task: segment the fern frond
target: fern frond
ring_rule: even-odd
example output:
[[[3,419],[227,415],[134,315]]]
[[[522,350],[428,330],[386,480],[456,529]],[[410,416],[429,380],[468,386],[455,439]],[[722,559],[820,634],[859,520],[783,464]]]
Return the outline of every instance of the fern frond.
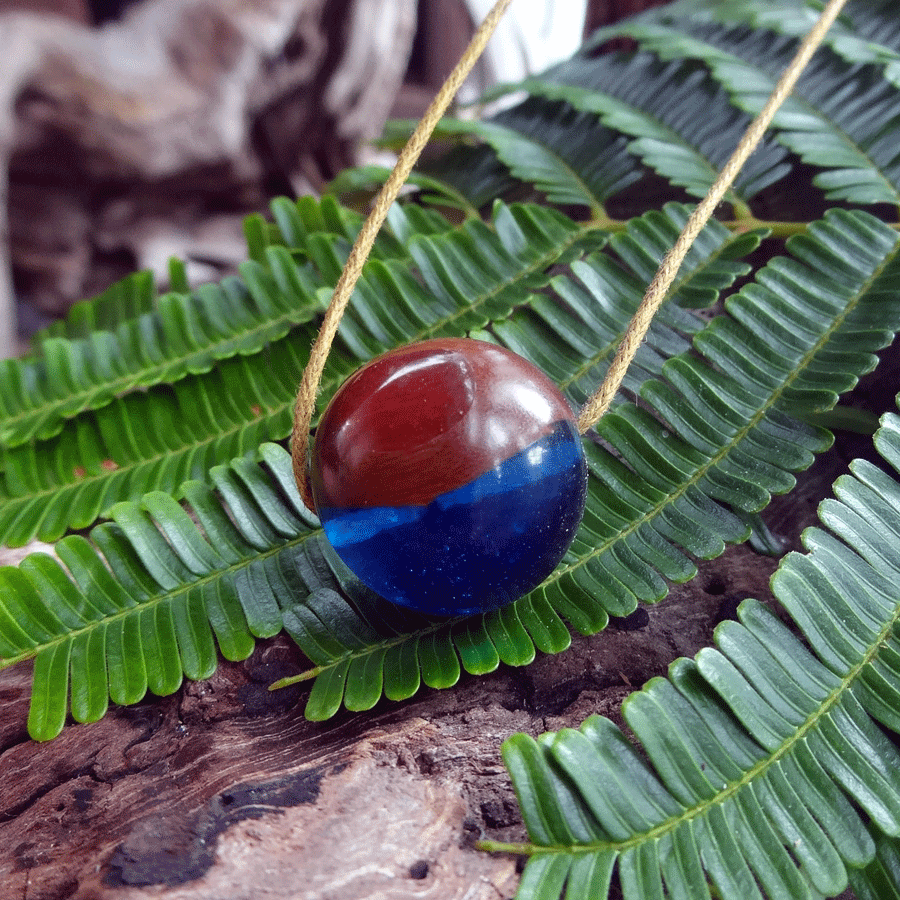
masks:
[[[313,268],[299,266],[292,256],[305,250],[311,235],[294,227],[289,232],[290,249],[273,243],[255,247],[261,261],[251,260],[241,265],[242,278],[225,278],[221,283],[205,285],[188,294],[169,293],[153,301],[150,276],[128,279],[92,302],[77,306],[57,332],[65,336],[46,336],[40,343],[40,355],[22,360],[5,360],[0,368],[0,444],[11,448],[34,439],[47,439],[59,433],[67,420],[86,410],[96,410],[128,392],[210,370],[217,361],[236,355],[254,354],[269,342],[283,337],[292,327],[312,319],[322,308],[316,292],[325,284]],[[307,224],[352,230],[352,225],[324,212],[338,207],[332,200],[323,202],[319,220]],[[293,222],[283,203],[273,204],[277,218],[288,227],[302,221],[297,211]],[[82,336],[72,336],[101,323],[110,324],[110,330],[93,330]],[[311,208],[312,202],[307,200],[294,208]],[[113,328],[115,316],[122,316]]]
[[[732,232],[712,219],[700,233],[689,250],[666,298],[683,308],[700,309],[711,307],[738,277],[749,274],[752,267],[743,259],[756,248],[768,232],[762,229]],[[643,284],[649,284],[672,244],[687,222],[693,208],[680,204],[668,203],[659,211],[652,211],[630,220],[623,230],[613,234],[610,239],[610,247]]]
[[[602,126],[594,116],[577,112],[566,104],[548,103],[532,99],[518,107],[487,121],[445,119],[436,130],[437,136],[460,135],[476,136],[492,147],[514,177],[542,192],[550,203],[587,207],[591,215],[603,217],[603,202],[640,178],[641,170],[638,161],[626,151],[627,140]]]
[[[452,149],[440,158],[440,162],[424,168],[430,178],[437,179],[444,187],[443,192],[452,192],[463,197],[467,208],[476,212],[480,210],[483,217],[498,197],[516,198],[515,192],[518,184],[507,168],[497,157],[491,148],[485,145],[474,147],[460,147]],[[386,131],[391,127],[389,122]]]
[[[129,275],[112,285],[96,297],[76,303],[71,307],[66,317],[54,322],[34,334],[33,341],[38,345],[48,338],[73,339],[86,339],[95,331],[113,331],[124,321],[135,319],[153,309],[158,293],[152,272],[140,271]]]
[[[808,649],[771,611],[749,599],[739,609],[740,622],[724,622],[716,629],[715,646],[672,664],[668,679],[654,679],[623,703],[623,716],[640,743],[642,756],[613,723],[593,716],[581,728],[543,736],[538,742],[519,734],[503,746],[532,843],[526,849],[532,855],[517,897],[551,900],[565,891],[566,900],[593,900],[607,896],[610,870],[616,862],[625,900],[658,896],[709,897],[709,881],[724,900],[754,897],[829,897],[847,886],[847,869],[867,864],[877,851],[865,820],[887,835],[900,835],[900,793],[894,777],[900,754],[876,722],[895,730],[900,722],[900,680],[897,675],[897,574],[900,569],[900,483],[881,469],[860,459],[834,484],[837,497],[823,506],[822,525],[803,534],[807,553],[788,555],[772,579],[773,591],[807,639]],[[896,842],[879,840],[879,865],[854,878],[864,897],[893,895],[875,890],[886,868],[896,872]],[[889,413],[875,439],[878,450],[895,471],[900,461],[900,417]],[[586,887],[581,874],[590,867],[604,876]]]
[[[53,541],[71,527],[85,528],[116,501],[139,497],[148,489],[173,491],[185,478],[202,478],[212,464],[244,454],[264,440],[279,440],[289,434],[294,393],[315,333],[310,324],[299,328],[255,354],[226,359],[209,372],[118,399],[96,412],[73,419],[66,434],[44,443],[3,450],[0,459],[0,543],[19,545],[38,535]],[[440,334],[460,335],[502,316],[549,280],[547,268],[584,253],[584,245],[600,245],[606,237],[601,231],[578,225],[551,209],[497,206],[492,231],[482,222],[469,222],[452,231],[414,238],[405,250],[418,268],[421,281],[410,272],[409,261],[372,259],[340,329],[340,345],[331,353],[321,392],[327,400],[343,379],[363,361],[399,344]],[[318,265],[333,274],[343,263],[332,242],[312,234],[306,249]],[[399,228],[410,214],[397,211],[392,219]]]
[[[158,490],[142,501],[112,505],[116,489],[188,476],[205,461],[220,459],[230,445],[220,438],[214,445],[196,444],[193,453],[172,456],[160,445],[154,457],[124,473],[102,472],[96,495],[110,507],[115,524],[99,526],[91,533],[115,579],[124,581],[128,594],[155,608],[166,608],[173,596],[194,596],[196,578],[204,582],[201,592],[220,647],[229,659],[249,646],[243,631],[226,628],[236,612],[211,612],[208,597],[238,597],[241,605],[275,597],[263,618],[273,630],[284,625],[316,667],[319,675],[308,700],[308,716],[327,719],[343,703],[351,709],[367,709],[383,695],[397,700],[411,695],[422,685],[449,687],[464,670],[482,675],[503,662],[520,665],[532,660],[537,649],[557,653],[569,644],[570,635],[554,605],[588,633],[606,625],[605,605],[565,595],[551,587],[548,597],[537,594],[491,616],[453,622],[418,619],[370,594],[341,564],[317,529],[298,531],[292,505],[278,498],[294,496],[288,453],[270,446],[265,449],[268,477],[245,459],[213,471],[213,489],[194,482],[183,492],[201,527],[199,533],[179,506]],[[615,344],[642,295],[642,281],[597,252],[575,262],[578,282],[555,275],[553,284],[562,296],[582,292],[570,336],[595,328],[607,331],[606,351]],[[37,733],[48,734],[60,726],[65,710],[65,671],[72,675],[67,641],[73,634],[106,634],[103,617],[95,625],[70,623],[10,642],[0,653],[15,658],[41,652],[34,722]],[[694,281],[706,290],[728,286],[742,270],[740,262],[728,262],[755,247],[756,235],[733,238],[723,226],[711,225],[690,257],[676,296],[695,296]],[[701,324],[691,313],[674,308],[655,328],[645,371],[658,371],[663,355],[684,349]],[[89,488],[61,495],[55,506],[33,489],[22,485],[20,519],[44,516],[42,527],[59,528],[59,519],[86,501]],[[642,234],[654,232],[661,241],[678,228],[688,210],[674,206],[636,222],[617,241],[622,260],[633,255]],[[434,287],[453,276],[437,269],[466,253],[474,259],[463,233],[455,233],[453,253],[442,243],[412,249]],[[531,211],[501,209],[495,222],[506,246],[534,255],[539,243],[521,233]],[[183,673],[192,676],[208,669],[212,644],[205,640],[202,648],[191,650],[182,669],[166,668],[149,687],[161,691],[171,689]],[[161,398],[150,394],[145,411],[149,433],[156,436],[191,427],[199,417],[170,409],[168,429],[161,428]],[[245,386],[240,400],[246,403],[250,360],[236,358],[217,368],[227,388],[230,367],[246,367],[230,375]],[[452,309],[480,324],[485,315],[435,292],[436,314]],[[315,577],[304,575],[295,585],[290,574],[301,543],[306,558],[315,553]],[[328,372],[335,383],[358,363],[356,359],[338,351]],[[373,311],[391,299],[387,292],[367,299],[372,284],[361,287],[361,307]],[[270,352],[268,374],[300,364],[296,357],[280,357],[274,347]],[[136,686],[113,699],[133,698],[146,684],[133,673],[124,672],[125,683]],[[72,707],[77,718],[100,714],[100,699]],[[205,410],[223,421],[235,413],[225,400]],[[248,444],[234,444],[244,454],[263,436],[238,427],[234,433],[248,436]],[[112,416],[106,430],[110,440],[123,439],[113,427],[114,404],[96,414]],[[569,224],[554,240],[577,241],[580,232]],[[492,313],[499,319],[513,307],[492,297]],[[114,562],[123,557],[121,530],[125,531],[132,564]],[[51,611],[59,602],[59,592],[47,591],[42,602]],[[545,285],[550,277],[540,264],[533,284]],[[56,466],[62,467],[69,442],[60,442]],[[102,685],[93,682],[86,695],[99,699]],[[65,538],[63,542],[84,547],[83,538]],[[261,401],[272,394],[257,383]],[[174,387],[182,391],[193,383],[189,378]],[[372,271],[388,273],[391,268],[383,264]],[[398,307],[392,304],[393,322],[398,321]],[[285,429],[289,428],[289,409],[285,409]]]
[[[21,360],[4,360],[0,366],[0,445],[14,447],[35,439],[49,439],[61,431],[66,421],[84,411],[99,409],[125,393],[209,371],[218,361],[238,355],[252,355],[318,314],[323,307],[321,291],[335,280],[360,225],[359,217],[328,196],[320,201],[307,197],[294,202],[281,198],[272,202],[275,225],[266,224],[259,216],[249,217],[245,227],[251,258],[240,266],[241,278],[230,277],[187,293],[170,293],[156,299],[149,272],[125,280],[94,300],[76,305],[68,319],[42,338],[37,356]],[[394,222],[425,234],[450,227],[442,217],[410,209],[409,213],[395,212]],[[373,259],[410,259],[402,242],[385,231],[373,251]]]
[[[527,78],[518,88],[540,97],[568,103],[577,110],[596,115],[606,127],[633,137],[627,148],[663,177],[695,196],[704,196],[750,122],[746,114],[732,107],[720,86],[707,74],[684,62],[662,63],[646,53],[627,58],[617,54],[588,59],[578,56],[538,77]],[[784,149],[768,138],[763,141],[735,181],[726,199],[746,203],[758,192],[782,178],[790,169]]]
[[[203,378],[185,378],[172,387],[161,387],[119,399],[95,412],[74,418],[63,435],[37,446],[28,445],[2,451],[2,489],[0,493],[0,543],[19,547],[37,534],[52,542],[73,528],[88,528],[117,501],[138,497],[152,489],[174,490],[187,478],[204,479],[210,467],[224,459],[251,453],[274,429],[286,434],[290,427],[289,411],[277,399],[287,391],[286,377],[303,365],[305,349],[284,340],[262,358],[238,357],[224,362]]]
[[[554,379],[576,407],[583,404],[603,378],[630,317],[667,250],[683,228],[691,210],[685,205],[672,203],[630,221],[624,230],[611,236],[609,246],[619,260],[599,253],[572,264],[575,278],[559,275],[550,282],[557,299],[538,295],[527,305],[516,310],[508,319],[494,323],[491,329],[504,345],[531,360]],[[683,263],[680,273],[626,376],[623,387],[635,397],[646,379],[661,376],[665,360],[690,350],[689,338],[701,328],[702,320],[685,314],[683,307],[698,308],[712,305],[735,280],[750,271],[748,264],[741,260],[759,244],[761,231],[733,235],[721,224],[712,221],[703,231]],[[617,298],[628,298],[623,305]]]
[[[684,0],[646,11],[632,21],[670,24],[691,21],[696,24],[705,22],[768,31],[791,38],[801,38],[810,31],[821,10],[813,0],[694,0]],[[872,63],[882,67],[883,77],[900,87],[900,29],[891,0],[864,0],[850,3],[825,36],[823,43],[849,63]],[[598,30],[589,43],[594,46],[615,36],[617,26]]]
[[[867,204],[900,202],[900,159],[895,151],[900,135],[896,114],[900,98],[900,86],[886,81],[880,66],[849,63],[827,49],[820,51],[774,119],[775,138],[810,165],[826,170],[816,175],[812,182],[825,190],[827,198]],[[643,48],[659,55],[663,59],[693,58],[707,65],[740,108],[754,115],[760,111],[795,49],[795,39],[775,37],[765,32],[698,25],[692,17],[666,24],[622,23],[613,33],[637,40]]]
[[[48,337],[41,345],[42,356],[32,360],[5,360],[1,374],[0,442],[11,448],[35,439],[47,439],[59,433],[67,420],[86,410],[99,409],[121,395],[137,388],[176,380],[211,369],[218,360],[238,354],[256,353],[269,341],[282,337],[292,326],[311,319],[320,309],[314,281],[295,266],[287,251],[268,250],[271,273],[252,263],[243,264],[244,282],[229,278],[216,285],[207,285],[188,295],[167,294],[159,299],[156,311],[124,323],[115,332],[99,331],[76,341]]]
[[[438,623],[422,632],[381,631],[373,644],[334,644],[331,656],[318,658],[308,714],[316,719],[336,712],[350,673],[386,679],[395,665],[440,672],[432,686],[455,680],[469,659],[522,665],[531,661],[537,649],[550,654],[566,649],[571,637],[565,622],[584,635],[603,629],[610,615],[627,615],[639,601],[654,602],[666,594],[665,580],[686,581],[697,571],[688,554],[708,558],[722,553],[726,543],[745,539],[746,526],[729,508],[754,512],[794,484],[791,472],[807,467],[831,437],[790,417],[786,412],[827,406],[875,363],[874,352],[890,341],[883,315],[900,328],[900,306],[894,298],[900,282],[900,241],[890,228],[864,213],[833,212],[802,238],[788,242],[794,257],[776,259],[726,305],[735,315],[717,318],[695,336],[694,344],[713,365],[701,363],[691,354],[673,357],[662,365],[663,380],[647,379],[640,388],[643,407],[624,402],[601,420],[598,430],[614,452],[586,443],[590,476],[584,521],[564,561],[537,590],[508,607],[465,623]],[[573,291],[585,291],[599,310],[609,309],[623,295],[636,307],[641,295],[638,285],[604,279],[613,269],[590,258],[573,267],[581,279]],[[575,379],[583,358],[566,348],[553,362],[554,376]],[[672,324],[691,321],[677,318],[657,324],[654,341],[684,341]],[[546,363],[541,340],[524,340],[515,348]],[[761,337],[741,322],[751,309],[770,326]],[[838,263],[849,243],[861,247],[856,266],[842,270]],[[602,312],[589,328],[605,328]],[[502,339],[508,331],[499,323],[493,329]],[[439,664],[422,663],[439,651]],[[459,661],[454,665],[449,652],[455,646]],[[401,682],[409,687],[418,683],[406,676]],[[305,651],[302,631],[294,635]]]
[[[56,557],[33,553],[17,568],[0,568],[0,661],[4,667],[26,658],[35,658],[34,685],[28,730],[37,739],[50,739],[62,729],[68,707],[76,721],[95,721],[105,713],[109,699],[121,704],[135,703],[149,690],[161,695],[176,691],[184,676],[195,679],[208,677],[217,665],[216,644],[227,659],[244,659],[252,650],[255,637],[271,636],[282,629],[281,605],[316,588],[326,570],[317,543],[320,537],[293,484],[289,456],[276,445],[263,445],[259,452],[267,471],[247,461],[212,469],[214,489],[193,481],[182,488],[196,521],[168,494],[152,491],[138,503],[121,503],[111,509],[112,522],[96,526],[89,538],[72,535],[55,544]]]

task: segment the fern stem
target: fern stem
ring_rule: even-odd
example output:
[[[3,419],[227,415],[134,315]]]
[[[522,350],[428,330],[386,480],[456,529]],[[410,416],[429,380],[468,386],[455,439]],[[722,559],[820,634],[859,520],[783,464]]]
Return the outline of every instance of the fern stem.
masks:
[[[609,216],[604,207],[601,206],[594,210],[589,220],[584,223],[585,227],[593,229],[601,230],[605,232],[617,232],[625,230],[629,220],[615,219]]]
[[[356,239],[336,286],[302,378],[295,402],[291,449],[294,476],[304,503],[312,511],[316,511],[308,475],[307,457],[309,432],[321,378],[331,345],[362,269],[390,207],[409,175],[437,124],[483,51],[493,32],[512,0],[496,0],[495,4],[475,33],[459,61],[444,83],[401,152],[393,170],[376,198],[372,209]]]
[[[763,220],[751,215],[722,222],[733,233],[744,232],[757,229],[764,229],[769,232],[768,237],[785,238],[806,232],[811,222],[802,222],[774,220]]]
[[[745,203],[736,199],[731,202],[735,218],[741,221],[752,219],[753,217],[751,208]]]
[[[529,843],[511,843],[486,840],[478,840],[474,845],[477,850],[492,853],[507,853],[517,855],[532,855],[541,852],[547,852],[549,848],[536,845]]]
[[[315,667],[292,676],[287,676],[269,685],[268,690],[273,691],[288,687],[298,683],[315,679],[319,675],[328,669],[333,667],[334,663]]]
[[[653,317],[662,303],[695,239],[727,192],[739,171],[759,142],[775,114],[792,90],[805,67],[847,0],[830,0],[816,23],[802,42],[794,58],[782,75],[764,107],[750,125],[705,198],[698,204],[672,248],[664,258],[626,332],[604,381],[582,408],[578,422],[580,432],[585,433],[599,421],[608,409],[625,376],[627,369],[644,339]]]

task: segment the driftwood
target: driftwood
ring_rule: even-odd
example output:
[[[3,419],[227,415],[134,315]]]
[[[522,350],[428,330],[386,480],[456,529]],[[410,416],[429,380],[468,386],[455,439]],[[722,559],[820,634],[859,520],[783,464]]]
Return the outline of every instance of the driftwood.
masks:
[[[200,259],[197,277],[216,276],[242,258],[241,218],[276,194],[313,191],[354,159],[357,146],[379,134],[404,74],[416,22],[414,0],[144,0],[123,19],[97,30],[53,16],[0,13],[0,36],[5,52],[0,88],[0,180],[10,173],[7,203],[0,181],[0,211],[8,205],[9,259],[0,258],[0,318],[13,307],[9,272],[14,269],[19,297],[52,315],[137,267],[163,269],[168,255]],[[12,348],[8,334],[0,356]]]
[[[388,114],[419,116],[465,44],[471,30],[470,8],[479,16],[488,0],[138,0],[123,19],[94,29],[88,25],[88,0],[0,0],[0,35],[5,63],[0,69],[0,358],[15,351],[11,324],[15,305],[25,337],[78,299],[98,292],[135,268],[152,268],[164,284],[169,256],[188,259],[188,274],[195,282],[221,277],[245,256],[240,222],[245,214],[265,208],[272,195],[316,192],[345,166],[358,161],[357,150],[379,133]],[[662,0],[589,0],[588,24],[591,28],[655,4]],[[513,32],[497,58],[485,61],[484,77],[515,78],[524,35]],[[417,52],[408,70],[418,11],[422,11]],[[533,49],[526,56],[533,65],[548,61]]]

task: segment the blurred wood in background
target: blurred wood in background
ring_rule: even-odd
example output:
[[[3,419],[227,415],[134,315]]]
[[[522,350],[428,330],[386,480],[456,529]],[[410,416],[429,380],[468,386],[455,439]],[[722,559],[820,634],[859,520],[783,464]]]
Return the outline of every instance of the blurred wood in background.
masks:
[[[470,8],[480,9],[488,0],[0,0],[0,37],[7,51],[0,79],[0,358],[16,350],[12,334],[15,309],[21,340],[77,300],[95,294],[136,268],[152,268],[164,282],[168,257],[186,258],[194,282],[223,276],[245,256],[241,220],[249,212],[266,209],[272,196],[318,192],[340,170],[358,161],[360,148],[379,134],[388,116],[418,117],[467,42],[473,28]],[[653,0],[593,0],[586,4],[589,29],[654,4]],[[476,91],[494,79],[519,78],[518,61],[508,57],[482,73]],[[558,22],[561,8],[577,27],[587,0],[568,1],[547,7]],[[520,8],[543,0],[517,0]]]

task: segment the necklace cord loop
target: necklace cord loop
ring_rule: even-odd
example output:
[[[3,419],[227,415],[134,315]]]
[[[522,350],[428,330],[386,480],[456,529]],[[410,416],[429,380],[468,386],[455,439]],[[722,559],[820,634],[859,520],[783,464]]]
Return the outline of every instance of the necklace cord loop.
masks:
[[[323,371],[331,345],[362,269],[390,207],[398,195],[438,123],[476,62],[512,0],[497,0],[400,153],[393,169],[374,201],[372,209],[359,233],[336,285],[303,374],[294,405],[291,447],[293,473],[304,503],[310,511],[315,511],[308,469],[309,434]],[[608,410],[629,366],[645,337],[654,316],[665,299],[692,244],[728,191],[741,168],[758,144],[778,110],[789,95],[813,54],[848,0],[829,0],[816,23],[801,43],[794,57],[778,81],[769,99],[750,125],[706,196],[693,211],[677,240],[660,265],[626,331],[603,382],[583,406],[578,419],[578,430],[583,434],[595,425]]]

